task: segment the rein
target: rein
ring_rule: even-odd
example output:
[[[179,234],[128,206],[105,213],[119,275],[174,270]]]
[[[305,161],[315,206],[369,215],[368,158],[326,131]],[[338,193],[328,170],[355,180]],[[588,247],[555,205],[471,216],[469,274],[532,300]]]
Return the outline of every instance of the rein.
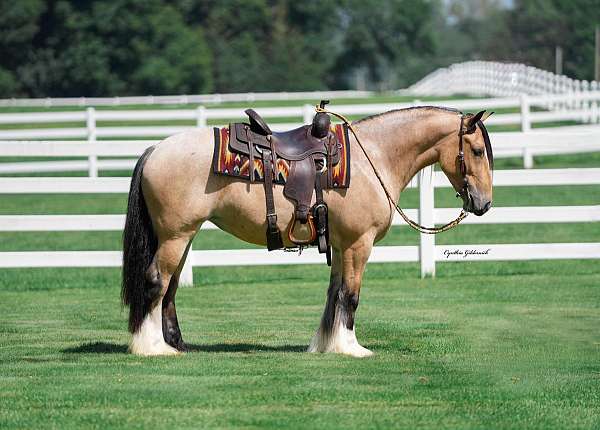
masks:
[[[315,111],[331,114],[343,121],[352,132],[359,146],[369,163],[385,193],[389,203],[399,214],[408,225],[420,233],[429,234],[438,234],[449,230],[455,227],[464,219],[469,215],[462,209],[457,218],[439,227],[430,227],[424,226],[410,219],[404,212],[400,206],[396,204],[374,164],[366,151],[359,138],[355,129],[348,119],[342,115],[325,109],[317,105]],[[475,133],[476,126],[463,131],[465,115],[462,115],[460,129],[458,134],[459,138],[459,149],[458,160],[460,163],[460,168],[464,181],[463,187],[457,196],[462,196],[464,192],[468,195],[468,181],[466,175],[466,167],[463,149],[463,135]]]

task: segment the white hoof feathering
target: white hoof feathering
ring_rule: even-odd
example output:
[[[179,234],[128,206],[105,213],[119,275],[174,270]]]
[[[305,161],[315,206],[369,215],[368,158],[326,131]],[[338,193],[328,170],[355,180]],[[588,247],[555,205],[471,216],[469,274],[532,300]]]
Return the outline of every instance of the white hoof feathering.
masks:
[[[162,300],[154,308],[145,318],[138,331],[134,333],[130,344],[129,351],[134,354],[146,356],[163,355],[173,355],[180,352],[169,345],[164,341],[162,329]]]
[[[354,326],[352,330],[346,328],[339,316],[343,311],[336,307],[336,314],[331,331],[328,336],[324,334],[321,328],[317,331],[310,344],[307,352],[331,352],[344,354],[356,357],[367,357],[373,355],[373,352],[359,344],[356,338]]]

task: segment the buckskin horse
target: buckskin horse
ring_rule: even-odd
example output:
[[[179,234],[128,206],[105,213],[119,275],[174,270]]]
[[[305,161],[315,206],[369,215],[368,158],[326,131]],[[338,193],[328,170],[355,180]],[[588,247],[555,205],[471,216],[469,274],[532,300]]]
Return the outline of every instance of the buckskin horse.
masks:
[[[275,232],[288,231],[277,247],[293,247],[291,231],[297,220],[299,201],[291,200],[282,187],[271,184],[272,172],[263,173],[266,185],[215,174],[212,170],[214,144],[218,135],[214,130],[203,128],[177,134],[146,150],[137,163],[132,176],[124,234],[122,301],[129,307],[130,352],[141,355],[161,355],[176,354],[186,350],[178,324],[175,302],[179,276],[192,240],[204,222],[209,221],[244,241],[265,246],[271,239],[265,236],[265,229]],[[462,217],[468,212],[481,216],[491,207],[493,157],[488,135],[483,123],[485,111],[474,114],[465,114],[451,109],[425,106],[390,111],[346,124],[353,132],[349,139],[349,154],[352,186],[320,190],[329,212],[327,241],[331,248],[331,275],[321,322],[308,348],[308,352],[334,352],[359,357],[369,356],[373,353],[359,344],[355,334],[355,314],[358,307],[362,276],[374,243],[382,239],[391,226],[394,211],[401,192],[421,168],[437,163],[463,201]],[[253,150],[260,151],[265,162],[264,169],[273,168],[269,161],[278,151],[284,155],[295,153],[294,145],[313,145],[307,141],[294,140],[296,135],[290,132],[275,139],[260,140],[264,146],[248,144],[251,159]],[[269,134],[268,126],[258,117],[250,115],[254,130]],[[265,210],[265,191],[271,189],[271,205],[277,208],[277,217]],[[424,228],[424,232],[435,232],[433,228]]]

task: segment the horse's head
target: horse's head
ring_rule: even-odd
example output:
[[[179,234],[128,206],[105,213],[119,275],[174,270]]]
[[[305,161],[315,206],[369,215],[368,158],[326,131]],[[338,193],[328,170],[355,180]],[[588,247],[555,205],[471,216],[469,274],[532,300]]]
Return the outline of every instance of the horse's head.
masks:
[[[459,132],[450,136],[440,145],[439,162],[442,169],[463,201],[463,209],[481,217],[492,205],[492,186],[493,154],[488,134],[483,122],[490,114],[486,115],[484,110],[474,115],[466,114],[461,116]]]

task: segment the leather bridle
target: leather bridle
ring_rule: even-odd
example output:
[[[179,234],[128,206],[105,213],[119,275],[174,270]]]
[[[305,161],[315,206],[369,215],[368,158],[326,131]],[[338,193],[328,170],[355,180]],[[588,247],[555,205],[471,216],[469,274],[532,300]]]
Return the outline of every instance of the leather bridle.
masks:
[[[469,191],[469,185],[467,175],[467,168],[464,155],[464,135],[471,134],[475,133],[477,128],[477,123],[466,129],[464,127],[464,123],[467,116],[463,115],[461,117],[459,133],[458,132],[459,139],[457,160],[459,164],[459,170],[462,176],[463,182],[462,188],[457,192],[457,197],[462,197],[464,202],[469,203],[471,198]]]
[[[469,184],[467,174],[467,168],[464,155],[463,142],[463,136],[466,135],[475,133],[478,127],[481,131],[484,139],[485,149],[486,156],[488,160],[490,171],[493,172],[493,154],[491,144],[488,133],[483,121],[479,120],[468,128],[464,129],[464,121],[469,117],[462,114],[459,135],[459,152],[458,150],[457,160],[459,164],[459,170],[463,179],[463,186],[457,193],[457,197],[461,197],[466,204],[471,203],[471,196],[469,190]]]

